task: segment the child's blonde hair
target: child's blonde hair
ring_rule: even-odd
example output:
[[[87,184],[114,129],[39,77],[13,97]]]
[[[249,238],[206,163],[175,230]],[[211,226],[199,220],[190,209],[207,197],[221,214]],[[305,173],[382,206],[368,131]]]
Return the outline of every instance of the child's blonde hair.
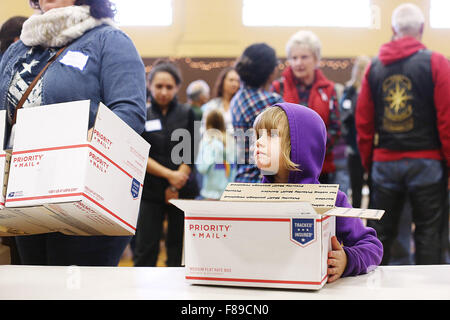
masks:
[[[267,130],[268,134],[270,134],[272,130],[278,130],[278,134],[280,138],[281,144],[281,152],[283,161],[283,165],[290,171],[300,171],[299,167],[298,169],[299,164],[296,164],[290,159],[291,149],[289,124],[287,116],[283,109],[279,107],[275,106],[266,108],[262,113],[258,115],[254,122],[253,126],[258,140],[260,132],[260,130]]]

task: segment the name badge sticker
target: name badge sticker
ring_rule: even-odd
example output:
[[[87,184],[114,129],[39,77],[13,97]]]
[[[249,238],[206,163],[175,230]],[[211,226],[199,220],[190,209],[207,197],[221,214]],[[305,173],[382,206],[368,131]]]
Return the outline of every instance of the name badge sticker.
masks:
[[[65,64],[65,65],[77,68],[81,71],[83,71],[86,65],[89,58],[90,57],[78,51],[68,51],[60,61],[60,63]]]
[[[351,109],[352,105],[352,101],[349,99],[345,99],[342,104],[342,108],[347,110]]]
[[[146,121],[145,126],[145,131],[148,132],[157,131],[162,130],[162,125],[160,120],[158,119],[154,119],[156,120],[150,120]]]
[[[320,89],[318,90],[321,96],[322,101],[326,102],[327,100],[328,102],[328,97],[322,89]]]

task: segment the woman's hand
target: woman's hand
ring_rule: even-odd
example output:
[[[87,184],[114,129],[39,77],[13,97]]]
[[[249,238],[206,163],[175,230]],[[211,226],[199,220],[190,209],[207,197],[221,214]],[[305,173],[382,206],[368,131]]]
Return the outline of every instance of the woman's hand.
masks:
[[[172,170],[164,166],[163,166],[153,159],[154,158],[149,157],[147,163],[147,173],[160,177],[167,179],[170,185],[174,186],[178,190],[182,188],[186,183],[189,177],[190,169],[188,166],[182,165],[176,170]],[[187,167],[189,171],[184,168]]]
[[[173,171],[175,170],[171,170],[167,178],[168,181],[170,185],[175,187],[175,188],[179,190],[180,189],[185,185],[189,177],[187,174],[179,170]]]
[[[331,237],[332,250],[328,254],[328,258],[327,262],[328,266],[328,270],[327,272],[329,277],[327,282],[330,283],[340,278],[344,271],[346,267],[347,263],[347,257],[345,252],[343,248],[335,236]]]

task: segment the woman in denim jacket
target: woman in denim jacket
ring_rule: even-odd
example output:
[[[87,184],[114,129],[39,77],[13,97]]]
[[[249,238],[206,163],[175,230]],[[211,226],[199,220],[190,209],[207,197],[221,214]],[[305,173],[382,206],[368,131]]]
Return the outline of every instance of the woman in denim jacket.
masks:
[[[10,136],[15,107],[30,84],[50,59],[60,48],[67,46],[60,56],[50,65],[31,92],[23,106],[24,108],[87,99],[91,100],[89,127],[93,126],[99,102],[102,102],[139,134],[144,130],[146,107],[145,69],[141,59],[131,40],[121,31],[114,27],[112,6],[109,0],[30,0],[30,5],[34,8],[40,9],[41,13],[30,17],[24,24],[20,40],[11,46],[5,53],[0,64],[0,109],[7,109],[7,136]],[[69,236],[58,233],[15,237],[22,264],[57,265],[117,265],[130,237],[90,236],[91,237]]]

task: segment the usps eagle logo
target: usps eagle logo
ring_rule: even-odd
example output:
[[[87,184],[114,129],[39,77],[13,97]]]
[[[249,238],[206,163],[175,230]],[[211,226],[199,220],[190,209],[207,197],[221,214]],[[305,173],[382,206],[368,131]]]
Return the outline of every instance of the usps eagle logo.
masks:
[[[291,240],[295,243],[303,247],[304,247],[312,243],[315,239],[315,223],[314,219],[307,219],[293,218],[291,222]]]

